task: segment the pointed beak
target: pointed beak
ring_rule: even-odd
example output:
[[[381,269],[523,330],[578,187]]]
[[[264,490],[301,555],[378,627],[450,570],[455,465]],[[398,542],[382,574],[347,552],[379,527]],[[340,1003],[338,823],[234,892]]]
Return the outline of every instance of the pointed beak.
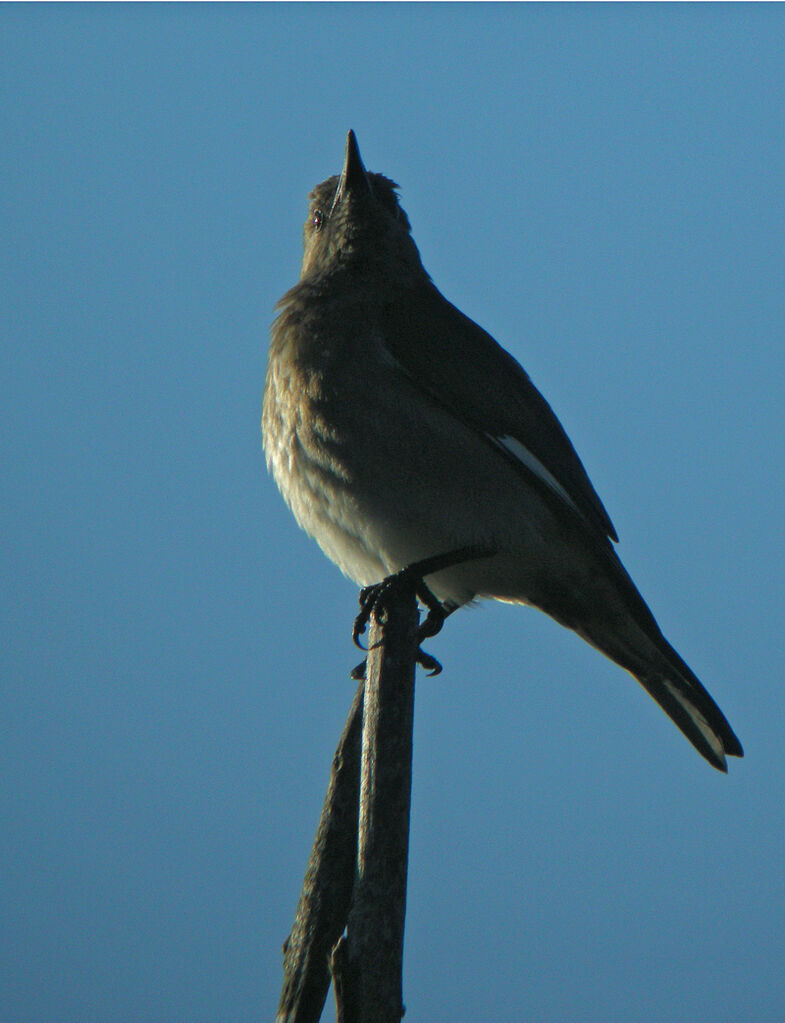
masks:
[[[360,155],[356,137],[353,131],[349,130],[346,142],[344,164],[331,209],[331,213],[344,196],[350,193],[357,195],[364,193],[370,195],[372,191],[370,183]]]

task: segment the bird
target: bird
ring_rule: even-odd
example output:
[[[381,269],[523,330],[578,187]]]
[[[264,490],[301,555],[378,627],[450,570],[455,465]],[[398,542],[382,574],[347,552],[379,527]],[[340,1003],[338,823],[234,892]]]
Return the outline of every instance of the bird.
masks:
[[[348,131],[342,171],[319,184],[309,195],[300,280],[280,298],[272,327],[262,406],[262,435],[267,466],[298,523],[345,575],[364,588],[421,565],[427,570],[418,593],[443,617],[481,598],[533,606],[578,635],[635,677],[712,767],[727,772],[726,756],[743,757],[742,746],[716,702],[668,641],[615,551],[618,535],[571,442],[552,409],[513,356],[441,294],[424,268],[394,181],[365,169],[354,132]]]

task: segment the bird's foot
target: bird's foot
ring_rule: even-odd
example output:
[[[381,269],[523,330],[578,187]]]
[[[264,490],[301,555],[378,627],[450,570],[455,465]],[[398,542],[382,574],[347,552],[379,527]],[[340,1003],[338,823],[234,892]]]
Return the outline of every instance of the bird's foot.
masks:
[[[421,648],[417,648],[416,663],[425,668],[429,676],[434,676],[439,674],[443,669],[440,662]],[[367,665],[367,659],[365,659],[351,670],[350,677],[356,681],[360,681],[364,679]]]
[[[373,613],[381,611],[392,592],[401,587],[411,588],[427,610],[425,621],[418,627],[418,641],[437,635],[441,629],[448,612],[424,582],[425,576],[466,561],[492,556],[495,552],[493,548],[474,546],[462,548],[418,561],[387,577],[379,583],[364,588],[359,595],[360,610],[354,622],[352,636],[355,645],[364,650],[361,638]],[[442,665],[419,647],[416,661],[433,676],[441,672]],[[350,672],[353,679],[363,679],[365,672],[365,661]]]

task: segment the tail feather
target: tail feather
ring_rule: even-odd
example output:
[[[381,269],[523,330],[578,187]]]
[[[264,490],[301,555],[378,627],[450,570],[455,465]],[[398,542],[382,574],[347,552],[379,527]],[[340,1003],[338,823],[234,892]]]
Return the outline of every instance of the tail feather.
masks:
[[[617,606],[602,593],[593,606],[585,605],[569,620],[562,619],[568,626],[634,676],[708,762],[720,771],[727,772],[726,756],[743,757],[742,746],[719,707],[689,667],[665,638],[651,612],[615,553],[609,547],[605,552],[605,568],[610,570],[617,584],[621,607]],[[560,620],[559,615],[548,609],[548,613]]]
[[[721,771],[727,772],[726,755],[739,757],[743,756],[742,746],[722,712],[705,688],[668,643],[667,660],[656,670],[635,675],[639,681],[708,762]]]
[[[731,741],[719,734],[688,696],[669,680],[660,676],[638,679],[643,686],[707,761],[721,771],[727,772],[726,754],[742,756],[741,748],[734,734],[729,730]]]

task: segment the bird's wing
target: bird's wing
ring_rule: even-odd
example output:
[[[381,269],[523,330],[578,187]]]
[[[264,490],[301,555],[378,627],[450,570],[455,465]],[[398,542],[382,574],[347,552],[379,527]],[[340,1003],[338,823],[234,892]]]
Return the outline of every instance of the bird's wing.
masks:
[[[389,307],[383,333],[388,351],[413,380],[460,419],[485,437],[523,472],[535,476],[604,538],[618,540],[617,534],[573,446],[553,411],[520,365],[489,334],[450,304],[429,281],[411,301],[397,302]],[[419,311],[428,309],[427,328]]]

